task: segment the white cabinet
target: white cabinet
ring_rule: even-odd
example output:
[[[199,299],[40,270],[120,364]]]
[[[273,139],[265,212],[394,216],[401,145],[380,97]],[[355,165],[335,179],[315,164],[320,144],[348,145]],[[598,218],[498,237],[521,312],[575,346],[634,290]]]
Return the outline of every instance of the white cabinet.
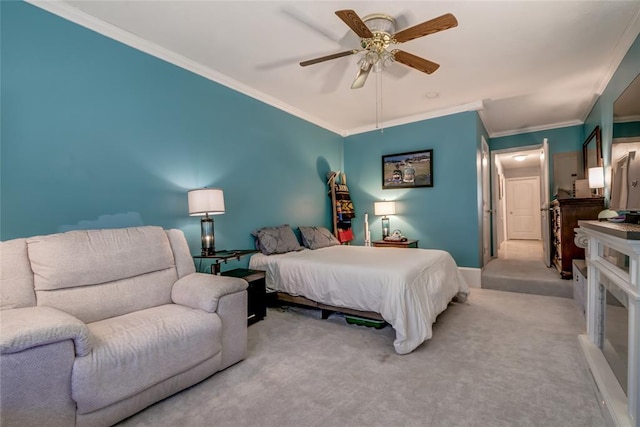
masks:
[[[580,228],[576,229],[575,245],[586,249],[587,278],[586,307],[586,317],[587,335],[580,335],[579,339],[593,377],[596,383],[601,402],[612,424],[619,426],[640,426],[640,225],[634,224],[588,221],[579,221]]]
[[[573,296],[574,300],[582,314],[585,315],[586,311],[587,280],[587,269],[585,260],[581,260],[573,259]]]

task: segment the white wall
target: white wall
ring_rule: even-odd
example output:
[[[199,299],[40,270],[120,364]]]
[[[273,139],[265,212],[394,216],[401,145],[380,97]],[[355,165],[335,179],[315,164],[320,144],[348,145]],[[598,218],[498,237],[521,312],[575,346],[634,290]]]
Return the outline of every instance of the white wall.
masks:
[[[504,174],[505,178],[513,178],[532,177],[536,176],[540,177],[541,173],[539,167],[528,167],[526,168],[520,168],[504,169]]]

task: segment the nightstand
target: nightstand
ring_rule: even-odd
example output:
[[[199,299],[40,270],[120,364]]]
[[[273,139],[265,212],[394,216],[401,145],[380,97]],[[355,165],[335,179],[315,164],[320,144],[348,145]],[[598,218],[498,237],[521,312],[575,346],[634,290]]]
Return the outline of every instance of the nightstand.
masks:
[[[418,240],[408,240],[403,242],[401,241],[379,240],[377,241],[373,241],[372,244],[375,247],[382,247],[403,248],[418,248]]]
[[[222,272],[221,275],[226,276],[241,278],[247,281],[249,285],[247,290],[248,294],[248,324],[250,325],[258,321],[263,320],[266,315],[266,286],[265,271],[238,268],[231,270]]]
[[[209,260],[214,262],[210,265],[210,269],[211,274],[219,275],[221,270],[221,263],[226,263],[232,260],[238,260],[245,255],[249,255],[259,252],[256,250],[221,250],[223,251],[218,251],[214,254],[210,255],[193,255],[192,257],[199,260],[197,268],[197,272],[203,272],[202,263],[203,260]]]

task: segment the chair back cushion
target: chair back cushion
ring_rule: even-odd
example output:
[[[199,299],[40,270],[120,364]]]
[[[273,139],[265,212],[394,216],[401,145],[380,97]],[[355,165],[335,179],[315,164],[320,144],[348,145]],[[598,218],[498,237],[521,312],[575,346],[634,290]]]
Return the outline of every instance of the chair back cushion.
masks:
[[[170,229],[166,231],[173,253],[178,276],[179,279],[185,276],[196,272],[195,265],[187,242],[183,232],[178,229]]]
[[[37,304],[57,308],[75,316],[86,323],[92,322],[171,302],[171,287],[178,278],[172,249],[166,232],[161,227],[145,226],[130,228],[74,231],[57,234],[27,238],[27,246],[32,272]]]
[[[36,299],[34,291],[33,275],[28,256],[26,239],[21,238],[2,242],[0,242],[0,310],[16,308],[30,307],[36,305]]]

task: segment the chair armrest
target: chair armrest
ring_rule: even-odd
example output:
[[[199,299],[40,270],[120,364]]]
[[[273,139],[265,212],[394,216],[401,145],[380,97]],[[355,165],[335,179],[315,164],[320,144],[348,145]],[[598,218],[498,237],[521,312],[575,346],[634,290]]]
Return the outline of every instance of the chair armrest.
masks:
[[[179,304],[193,308],[201,309],[212,313],[216,312],[218,307],[218,302],[223,296],[246,290],[249,284],[246,281],[238,278],[200,273],[191,273],[175,282],[172,289],[171,298],[174,303]]]
[[[14,353],[35,347],[71,339],[74,343],[76,356],[85,356],[92,350],[92,336],[88,326],[72,315],[50,307],[39,306],[4,310],[0,311],[0,354]]]

